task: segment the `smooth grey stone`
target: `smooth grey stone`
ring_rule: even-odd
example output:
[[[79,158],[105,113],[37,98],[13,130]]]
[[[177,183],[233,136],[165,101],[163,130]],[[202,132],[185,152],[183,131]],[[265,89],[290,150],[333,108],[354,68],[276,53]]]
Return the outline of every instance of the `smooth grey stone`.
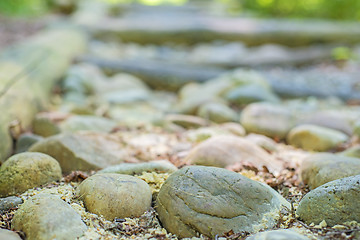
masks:
[[[9,196],[11,197],[1,198],[0,199],[0,212],[7,211],[12,208],[14,208],[23,203],[23,200],[21,198],[14,196]]]
[[[21,237],[19,235],[12,231],[4,229],[0,229],[0,240],[21,240]]]
[[[291,112],[288,108],[281,106],[273,104],[267,103],[253,103],[245,107],[241,114],[240,122],[247,132],[261,134],[273,138],[277,138],[284,139],[290,130],[290,129],[294,127],[296,122],[296,118],[293,112]]]
[[[23,231],[26,235],[26,240],[46,240],[51,239],[64,240],[75,239],[83,234],[87,228],[81,219],[80,215],[68,204],[55,195],[44,193],[40,193],[29,199],[24,203],[20,207],[15,213],[12,222],[12,229],[19,231]]]
[[[305,236],[299,234],[294,231],[287,229],[282,229],[278,230],[274,230],[262,232],[256,234],[245,239],[248,240],[309,240],[309,238]]]
[[[300,219],[304,220],[308,224],[313,223],[318,224],[324,220],[325,220],[328,226],[332,226],[350,221],[355,221],[360,222],[360,202],[358,201],[360,198],[360,174],[355,176],[353,176],[332,181],[320,186],[306,194],[300,202],[296,213],[298,214]]]
[[[291,129],[287,137],[287,142],[292,145],[303,149],[309,151],[327,151],[348,140],[348,136],[344,133],[333,129],[314,125],[307,124],[301,125]]]
[[[181,169],[173,173],[165,182],[161,188],[157,198],[156,207],[161,222],[166,229],[180,238],[199,236],[200,233],[212,238],[230,231],[239,232],[245,231],[253,233],[263,229],[271,228],[275,226],[279,217],[279,213],[283,207],[290,208],[290,204],[279,194],[269,186],[247,178],[238,173],[220,168],[200,166],[189,166]]]
[[[43,137],[38,135],[27,133],[26,134],[22,134],[18,139],[16,143],[16,147],[15,152],[18,153],[24,152],[28,150],[32,145],[41,140],[43,140]]]
[[[300,169],[301,178],[306,183],[304,184],[308,184],[311,189],[317,188],[319,186],[331,181],[338,179],[356,175],[360,174],[360,159],[356,158],[343,156],[329,153],[319,153],[308,156],[301,164]]]

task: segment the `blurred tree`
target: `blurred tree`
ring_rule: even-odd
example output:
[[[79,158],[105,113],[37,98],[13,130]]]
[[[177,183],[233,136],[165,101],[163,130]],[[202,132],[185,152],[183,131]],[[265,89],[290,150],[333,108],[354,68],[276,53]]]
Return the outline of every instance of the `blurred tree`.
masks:
[[[43,13],[48,9],[48,5],[46,0],[0,0],[0,14],[9,15],[13,15],[30,16],[37,15]]]

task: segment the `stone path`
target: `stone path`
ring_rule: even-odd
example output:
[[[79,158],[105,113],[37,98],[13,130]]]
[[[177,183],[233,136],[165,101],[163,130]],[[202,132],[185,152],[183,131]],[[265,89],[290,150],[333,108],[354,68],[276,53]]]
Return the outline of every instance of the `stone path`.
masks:
[[[64,49],[55,44],[53,38],[43,38],[48,32],[39,34],[26,51],[7,51],[1,55],[5,67],[0,69],[0,74],[23,68],[14,59],[21,63],[29,59],[39,46],[46,46],[55,52],[44,66],[40,62],[36,73],[26,72],[24,80],[14,83],[0,101],[3,110],[0,137],[8,142],[1,147],[0,186],[0,239],[162,239],[344,239],[358,239],[360,227],[359,207],[360,141],[359,74],[356,59],[342,63],[343,68],[339,68],[325,55],[326,63],[305,68],[276,62],[272,69],[260,68],[225,69],[223,65],[211,64],[207,56],[222,56],[231,49],[250,51],[256,55],[252,59],[260,59],[265,53],[238,43],[217,44],[213,43],[188,47],[177,45],[152,46],[90,39],[88,47],[81,55],[79,50],[83,44],[82,34],[72,28],[69,35],[60,34],[64,40],[72,42]],[[72,16],[72,22],[84,22],[94,13],[93,21],[100,21],[106,12],[106,5],[88,3]],[[301,51],[284,47],[291,58]],[[38,108],[39,95],[33,96],[33,88],[41,93],[42,108]],[[126,10],[137,17],[144,9]],[[29,106],[35,106],[27,115],[20,113]],[[191,7],[178,14],[195,14]],[[18,109],[9,99],[16,96]],[[42,80],[36,85],[29,85],[36,78]],[[55,79],[61,77],[61,81],[54,86]],[[356,47],[350,45],[349,50],[356,52]],[[78,60],[70,64],[76,55]]]

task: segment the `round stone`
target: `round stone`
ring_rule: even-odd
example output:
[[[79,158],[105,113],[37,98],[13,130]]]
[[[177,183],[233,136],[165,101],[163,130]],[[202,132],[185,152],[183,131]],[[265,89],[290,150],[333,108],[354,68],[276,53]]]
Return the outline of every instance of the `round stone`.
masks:
[[[219,167],[223,167],[223,168],[238,164],[249,164],[261,170],[265,166],[272,172],[278,172],[283,164],[275,159],[263,149],[254,143],[244,138],[233,136],[215,136],[202,142],[193,148],[188,155],[185,160],[189,164]]]
[[[80,215],[64,201],[57,196],[52,194],[40,193],[28,200],[23,204],[20,207],[15,213],[12,223],[12,229],[19,231],[23,231],[26,235],[26,240],[36,240],[57,239],[62,240],[75,239],[81,236],[87,228],[81,219]]]
[[[332,181],[320,186],[306,194],[300,202],[296,213],[299,215],[300,219],[304,220],[308,224],[313,223],[318,224],[324,220],[325,220],[328,226],[333,226],[338,224],[342,224],[346,222],[355,221],[360,222],[360,203],[358,200],[360,197],[360,174],[355,176],[353,176]]]
[[[0,229],[0,239],[3,240],[21,240],[20,236],[14,232],[9,230],[4,229]]]
[[[1,165],[0,172],[0,197],[4,197],[16,194],[22,193],[28,189],[42,185],[53,181],[57,181],[61,179],[62,175],[60,166],[58,162],[52,157],[42,153],[24,152],[15,155],[11,157]]]
[[[285,107],[273,104],[267,103],[253,103],[244,108],[241,114],[240,121],[242,125],[246,130],[248,132],[262,134],[274,138],[278,138],[282,139],[285,138],[290,129],[295,125],[296,119],[294,115],[290,110]]]
[[[314,154],[304,159],[304,160],[301,164],[300,171],[301,177],[305,184],[308,184],[311,189],[313,189],[328,182],[338,179],[356,175],[360,174],[360,159],[356,158],[343,156],[329,153],[317,153],[319,154]]]
[[[294,128],[290,131],[287,137],[287,142],[292,145],[303,149],[309,151],[326,151],[336,147],[339,144],[348,140],[348,136],[342,132],[328,128],[323,127],[314,125],[307,124],[305,125],[301,125]]]
[[[128,175],[109,173],[103,173],[101,174],[96,174],[88,178],[80,184],[77,190],[77,194],[82,199],[87,210],[91,212],[102,216],[108,220],[112,221],[115,218],[138,217],[150,208],[152,199],[151,189],[146,182],[138,178]]]
[[[281,229],[277,230],[274,230],[262,232],[256,234],[245,239],[248,240],[309,240],[309,238],[299,234],[294,231],[287,229]]]
[[[284,207],[290,208],[290,204],[279,194],[274,190],[268,186],[259,182],[247,178],[237,173],[221,168],[198,166],[190,166],[181,169],[172,174],[166,181],[160,190],[156,204],[156,209],[162,224],[171,233],[176,234],[179,238],[194,237],[203,234],[212,238],[218,235],[222,235],[231,230],[236,233],[244,231],[252,233],[256,232],[262,229],[270,228],[275,226],[279,217],[279,211]]]
[[[213,102],[208,103],[204,104],[198,109],[197,115],[205,119],[207,119],[216,123],[220,123],[236,121],[238,120],[238,114],[232,109],[225,104]]]

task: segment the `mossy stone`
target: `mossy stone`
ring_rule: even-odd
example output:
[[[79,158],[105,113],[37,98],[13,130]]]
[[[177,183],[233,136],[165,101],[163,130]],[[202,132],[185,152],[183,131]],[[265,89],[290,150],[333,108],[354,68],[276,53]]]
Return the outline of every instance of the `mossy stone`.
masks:
[[[104,218],[111,221],[115,218],[138,217],[150,208],[152,199],[152,195],[151,190],[147,183],[139,178],[128,175],[109,173],[104,173],[100,174],[96,174],[88,178],[80,184],[77,190],[77,194],[82,199],[87,210],[93,213],[104,216]]]
[[[325,220],[328,226],[332,226],[345,223],[345,222],[354,221],[360,222],[360,203],[358,200],[360,197],[360,174],[355,176],[353,176],[332,181],[320,186],[317,188],[311,191],[303,197],[298,206],[297,213],[301,219],[305,221],[308,224],[313,223],[318,224],[324,220]]]
[[[22,193],[28,189],[42,185],[53,181],[57,181],[61,179],[62,175],[60,166],[58,162],[52,157],[42,153],[24,152],[15,155],[11,157],[2,164],[0,170],[0,197],[5,197],[16,194]]]

